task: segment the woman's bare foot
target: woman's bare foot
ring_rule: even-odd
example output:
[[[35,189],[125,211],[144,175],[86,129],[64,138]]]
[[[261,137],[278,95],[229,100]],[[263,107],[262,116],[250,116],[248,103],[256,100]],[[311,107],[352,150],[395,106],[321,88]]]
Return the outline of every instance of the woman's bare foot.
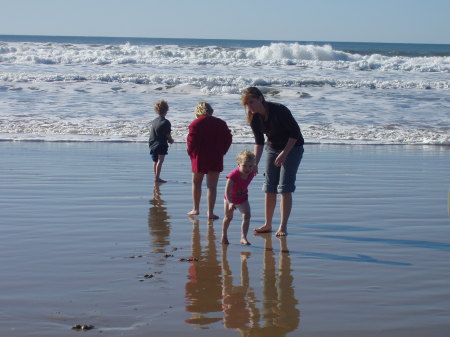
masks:
[[[244,245],[251,245],[251,243],[245,238],[241,238],[240,243]]]
[[[168,181],[159,178],[157,179],[155,179],[155,183],[165,183]]]
[[[222,239],[221,243],[227,245],[229,244],[229,242],[227,238],[228,237],[222,237]]]
[[[257,233],[268,233],[272,232],[272,227],[267,225],[264,225],[258,228],[256,228],[253,230]]]
[[[187,214],[190,215],[199,215],[199,211],[194,209],[194,210],[189,211]]]
[[[210,215],[207,217],[211,220],[215,220],[219,219],[219,216],[218,216],[214,214]]]
[[[286,228],[279,228],[275,235],[278,237],[283,237],[287,236],[287,232]]]

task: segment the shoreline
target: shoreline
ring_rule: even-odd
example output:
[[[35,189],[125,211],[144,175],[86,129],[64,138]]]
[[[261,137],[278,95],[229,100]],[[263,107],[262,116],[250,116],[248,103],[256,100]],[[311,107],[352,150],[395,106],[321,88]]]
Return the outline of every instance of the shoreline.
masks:
[[[89,143],[124,144],[147,144],[149,140],[63,140],[33,139],[0,139],[0,142],[22,143]],[[322,146],[320,145],[328,146],[388,146],[411,147],[439,147],[450,148],[450,143],[446,144],[421,143],[417,144],[401,143],[373,143],[369,142],[365,143],[360,142],[354,143],[344,142],[306,142],[305,140],[304,146]],[[234,142],[231,144],[238,145],[249,145],[253,146],[255,144],[252,142]],[[184,142],[174,141],[173,145],[187,144]]]

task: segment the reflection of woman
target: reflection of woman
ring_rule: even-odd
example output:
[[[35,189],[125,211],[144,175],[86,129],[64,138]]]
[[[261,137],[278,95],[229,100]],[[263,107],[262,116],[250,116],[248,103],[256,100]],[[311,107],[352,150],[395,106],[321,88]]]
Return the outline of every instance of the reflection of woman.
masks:
[[[279,314],[274,323],[279,327],[287,331],[291,331],[297,327],[299,323],[299,318],[300,314],[299,310],[295,307],[297,303],[295,296],[293,285],[293,278],[291,272],[291,261],[286,241],[286,238],[281,238],[280,241],[279,268],[278,283],[277,283],[279,303],[277,307]]]
[[[300,316],[300,311],[296,308],[297,302],[294,291],[293,284],[293,278],[291,274],[291,262],[286,242],[286,238],[280,238],[280,246],[278,276],[276,272],[276,265],[275,256],[272,245],[272,236],[265,236],[264,271],[262,276],[263,280],[263,297],[262,318],[263,322],[262,326],[251,328],[244,336],[273,337],[284,336],[298,327]]]
[[[266,149],[266,161],[264,191],[265,195],[265,223],[262,227],[254,229],[258,233],[272,232],[272,220],[276,203],[277,193],[281,194],[280,210],[281,214],[281,221],[276,236],[287,236],[287,224],[292,206],[292,194],[295,190],[295,183],[297,171],[302,157],[304,140],[298,125],[288,108],[281,104],[266,101],[260,90],[255,87],[249,87],[242,92],[241,102],[247,109],[247,121],[251,126],[255,139],[255,153],[257,166],[261,158],[265,141],[264,134],[267,138]],[[256,173],[258,168],[256,165]]]
[[[216,219],[219,217],[214,214],[214,209],[217,192],[217,185],[220,173],[223,169],[223,158],[230,146],[232,141],[232,135],[226,123],[222,120],[212,116],[213,110],[211,106],[205,102],[201,102],[196,105],[195,112],[196,118],[189,126],[189,132],[187,138],[187,151],[191,160],[193,176],[192,177],[192,187],[193,209],[187,214],[192,215],[199,215],[199,206],[202,192],[201,187],[204,175],[207,174],[207,197],[208,209],[207,214],[209,219]]]

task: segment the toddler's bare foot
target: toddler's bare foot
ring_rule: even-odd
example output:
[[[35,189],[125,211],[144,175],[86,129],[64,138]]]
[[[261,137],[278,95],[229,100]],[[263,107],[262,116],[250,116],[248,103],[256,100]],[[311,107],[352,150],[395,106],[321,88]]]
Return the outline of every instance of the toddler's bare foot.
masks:
[[[256,228],[253,230],[257,233],[267,233],[272,232],[272,227],[268,225],[264,225],[258,228]]]
[[[190,215],[199,215],[199,211],[194,209],[194,210],[189,211],[187,214]]]
[[[251,243],[245,238],[241,238],[241,239],[240,243],[244,245],[251,245]]]

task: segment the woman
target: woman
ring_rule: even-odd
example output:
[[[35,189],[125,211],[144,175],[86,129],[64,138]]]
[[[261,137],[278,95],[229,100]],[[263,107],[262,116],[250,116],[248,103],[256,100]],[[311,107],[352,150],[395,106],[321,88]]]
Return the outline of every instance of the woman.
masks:
[[[288,108],[279,103],[267,102],[259,89],[255,87],[249,87],[242,92],[241,103],[245,106],[247,113],[247,121],[251,126],[255,139],[254,152],[256,156],[256,172],[258,172],[258,164],[261,158],[266,136],[267,137],[265,179],[263,189],[265,193],[265,224],[261,227],[254,230],[258,233],[272,232],[272,220],[277,200],[277,193],[281,194],[280,208],[281,220],[275,236],[287,236],[287,224],[292,207],[292,194],[295,190],[295,183],[297,171],[302,157],[304,140],[298,125]]]
[[[193,209],[187,214],[192,215],[198,215],[200,212],[199,207],[202,191],[202,183],[204,175],[207,174],[207,190],[208,218],[214,220],[219,218],[214,213],[214,209],[217,192],[217,185],[220,173],[223,171],[223,157],[227,152],[232,142],[232,135],[226,123],[222,120],[212,116],[213,110],[211,106],[205,102],[199,102],[195,109],[195,114],[197,118],[189,126],[189,132],[187,138],[187,151],[191,160],[192,168],[192,187]]]

